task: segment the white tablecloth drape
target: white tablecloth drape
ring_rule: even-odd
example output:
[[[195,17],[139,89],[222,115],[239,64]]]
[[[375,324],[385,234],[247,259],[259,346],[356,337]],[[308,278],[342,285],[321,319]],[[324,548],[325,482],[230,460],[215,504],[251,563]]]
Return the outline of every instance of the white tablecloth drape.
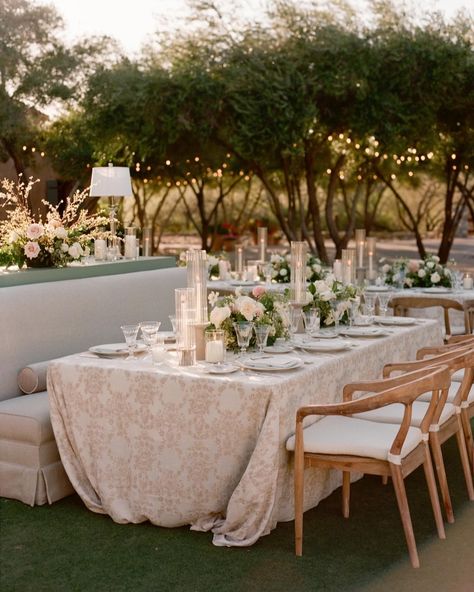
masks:
[[[285,448],[286,439],[293,433],[297,408],[311,403],[340,401],[343,385],[352,381],[377,377],[386,362],[413,358],[420,347],[442,342],[439,324],[429,320],[412,327],[394,329],[387,338],[353,340],[358,346],[338,356],[311,356],[312,363],[296,370],[271,374],[238,372],[230,375],[218,376],[206,374],[199,368],[153,367],[147,359],[134,361],[95,359],[78,354],[50,364],[48,378],[52,424],[64,466],[74,487],[90,510],[108,514],[118,523],[150,521],[154,524],[169,527],[191,524],[197,530],[214,530],[214,544],[236,546],[252,545],[260,536],[270,533],[278,521],[289,521],[294,517],[292,458]],[[340,484],[340,475],[333,471],[309,469],[306,475],[305,508],[313,507]]]

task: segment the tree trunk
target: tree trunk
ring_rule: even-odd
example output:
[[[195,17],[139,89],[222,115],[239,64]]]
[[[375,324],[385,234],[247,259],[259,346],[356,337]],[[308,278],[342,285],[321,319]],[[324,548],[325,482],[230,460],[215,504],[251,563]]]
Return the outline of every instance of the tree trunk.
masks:
[[[305,175],[308,198],[308,203],[312,221],[313,231],[313,236],[315,243],[318,256],[323,263],[327,265],[329,264],[328,254],[325,245],[322,230],[320,210],[317,198],[316,184],[314,172],[314,151],[309,142],[305,142]]]

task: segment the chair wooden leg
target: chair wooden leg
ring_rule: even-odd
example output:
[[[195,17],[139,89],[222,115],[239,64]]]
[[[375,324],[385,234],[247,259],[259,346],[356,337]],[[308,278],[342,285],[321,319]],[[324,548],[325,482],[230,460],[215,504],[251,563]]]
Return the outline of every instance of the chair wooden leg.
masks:
[[[404,481],[401,471],[400,466],[390,463],[391,474],[400,514],[405,535],[412,567],[416,568],[420,566],[413,529],[411,518],[409,510]]]
[[[437,432],[430,432],[430,445],[437,475],[446,516],[448,523],[454,523],[454,515],[449,491],[446,474],[441,448],[441,446]]]
[[[382,478],[382,483],[383,485],[387,485],[388,483],[388,475],[383,475]]]
[[[474,474],[474,439],[470,422],[468,414],[466,409],[461,409],[461,421],[463,429],[464,437],[466,443],[466,447],[469,459],[471,466],[471,470]]]
[[[300,459],[299,455],[295,455],[294,479],[295,513],[295,554],[302,557],[303,535],[303,518],[304,496],[304,458],[302,454]]]
[[[460,455],[467,488],[469,500],[474,501],[474,489],[472,477],[468,455],[461,422],[460,415],[457,415],[458,427],[456,434],[457,441]]]
[[[350,510],[350,472],[346,471],[343,471],[342,497],[342,510],[344,518],[349,518]]]
[[[444,526],[438,494],[434,474],[431,457],[428,445],[425,442],[425,461],[423,465],[424,470],[431,502],[438,533],[439,539],[445,539],[446,537]]]

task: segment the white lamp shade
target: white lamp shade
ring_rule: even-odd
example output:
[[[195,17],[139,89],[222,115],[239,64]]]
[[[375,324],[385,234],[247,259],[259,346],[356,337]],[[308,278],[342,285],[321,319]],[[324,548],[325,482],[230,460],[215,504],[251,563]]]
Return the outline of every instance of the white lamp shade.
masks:
[[[107,167],[94,167],[92,170],[90,193],[90,197],[97,197],[110,196],[117,197],[132,196],[132,191],[129,167],[119,167],[109,166]]]

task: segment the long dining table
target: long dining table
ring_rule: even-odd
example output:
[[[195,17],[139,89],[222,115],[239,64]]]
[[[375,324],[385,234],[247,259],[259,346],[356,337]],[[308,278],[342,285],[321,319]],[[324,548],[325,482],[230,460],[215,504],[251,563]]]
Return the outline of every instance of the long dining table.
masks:
[[[231,374],[210,374],[205,365],[179,367],[172,351],[163,365],[155,366],[147,357],[128,360],[122,358],[104,359],[87,352],[63,358],[50,364],[48,374],[51,420],[63,464],[75,489],[90,510],[110,515],[117,523],[138,523],[148,520],[157,526],[174,527],[190,524],[194,530],[213,531],[213,544],[221,546],[244,546],[252,544],[272,530],[279,521],[294,519],[292,458],[284,443],[294,432],[296,410],[302,405],[341,401],[343,385],[351,382],[379,377],[386,362],[413,359],[419,347],[443,343],[440,327],[436,321],[421,318],[412,325],[388,327],[385,335],[369,338],[347,338],[348,349],[339,353],[308,353],[299,349],[293,352],[303,363],[293,370],[262,372],[239,369]],[[341,484],[339,472],[308,468],[305,481],[305,509],[313,507]]]

